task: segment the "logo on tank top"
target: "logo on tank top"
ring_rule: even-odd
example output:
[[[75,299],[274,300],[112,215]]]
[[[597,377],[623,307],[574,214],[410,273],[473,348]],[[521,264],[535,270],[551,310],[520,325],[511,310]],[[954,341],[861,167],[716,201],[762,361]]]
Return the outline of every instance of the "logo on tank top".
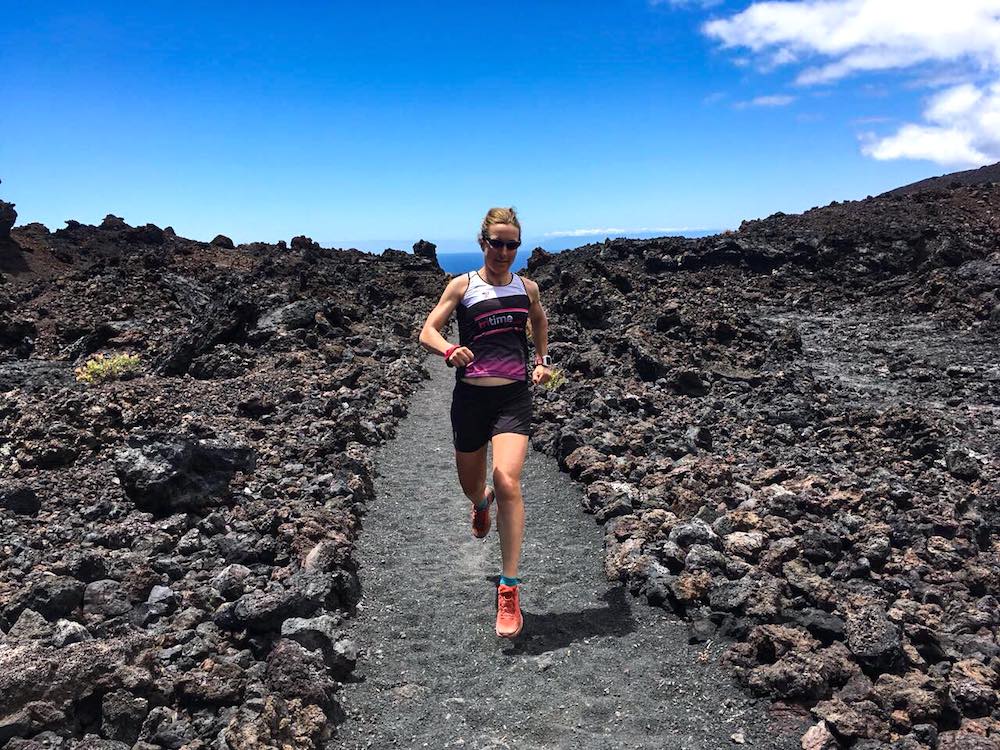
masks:
[[[514,320],[514,316],[511,314],[493,314],[483,320],[479,321],[479,327],[484,328],[488,326],[496,326],[513,324]]]

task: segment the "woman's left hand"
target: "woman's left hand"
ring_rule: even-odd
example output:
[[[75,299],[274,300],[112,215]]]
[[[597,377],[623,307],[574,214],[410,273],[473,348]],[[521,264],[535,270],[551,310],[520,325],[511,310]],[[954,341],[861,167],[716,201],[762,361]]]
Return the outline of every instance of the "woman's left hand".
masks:
[[[543,365],[536,365],[533,371],[532,378],[533,383],[537,385],[547,383],[552,378],[552,374],[551,370]]]

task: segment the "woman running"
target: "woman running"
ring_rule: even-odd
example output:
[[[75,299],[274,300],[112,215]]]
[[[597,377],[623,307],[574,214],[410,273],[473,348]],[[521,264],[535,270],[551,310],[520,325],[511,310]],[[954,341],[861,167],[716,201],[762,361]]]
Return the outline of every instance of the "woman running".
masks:
[[[453,278],[424,323],[419,342],[428,350],[444,357],[446,364],[458,368],[450,413],[458,476],[463,491],[472,503],[472,535],[483,539],[490,530],[490,506],[495,499],[503,568],[499,583],[496,631],[500,637],[517,637],[524,623],[520,610],[517,578],[524,527],[524,509],[520,478],[530,436],[531,404],[526,326],[529,321],[536,355],[530,381],[540,385],[552,378],[547,350],[547,319],[540,301],[538,284],[510,272],[520,243],[521,227],[513,208],[490,208],[482,223],[479,241],[484,256],[481,269]],[[439,333],[457,309],[459,344],[452,344]],[[486,484],[487,444],[492,443],[493,459],[492,487]]]

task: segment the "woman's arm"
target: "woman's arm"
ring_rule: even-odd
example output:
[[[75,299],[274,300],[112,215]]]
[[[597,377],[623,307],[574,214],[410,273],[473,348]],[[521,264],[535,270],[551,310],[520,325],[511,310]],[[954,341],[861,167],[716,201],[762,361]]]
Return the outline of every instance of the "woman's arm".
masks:
[[[530,302],[528,315],[531,329],[531,334],[537,356],[541,357],[547,354],[547,336],[548,326],[547,317],[540,300],[540,292],[537,284],[529,279],[524,279]],[[534,367],[532,377],[533,383],[545,383],[550,379],[552,374],[550,369],[539,364]]]
[[[426,319],[419,336],[419,343],[428,351],[443,356],[452,345],[444,337],[440,332],[446,324],[460,302],[468,284],[468,279],[465,275],[451,280],[445,289],[438,303],[429,314]],[[471,350],[465,347],[460,347],[454,351],[448,361],[456,366],[465,366],[474,359]]]

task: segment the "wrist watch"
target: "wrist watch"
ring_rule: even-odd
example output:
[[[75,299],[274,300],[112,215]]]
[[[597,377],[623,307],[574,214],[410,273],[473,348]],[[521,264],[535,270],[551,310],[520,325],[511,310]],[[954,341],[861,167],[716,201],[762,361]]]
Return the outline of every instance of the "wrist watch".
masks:
[[[552,363],[551,356],[547,354],[540,356],[536,355],[535,360],[536,366],[541,365],[547,368],[550,368]]]

